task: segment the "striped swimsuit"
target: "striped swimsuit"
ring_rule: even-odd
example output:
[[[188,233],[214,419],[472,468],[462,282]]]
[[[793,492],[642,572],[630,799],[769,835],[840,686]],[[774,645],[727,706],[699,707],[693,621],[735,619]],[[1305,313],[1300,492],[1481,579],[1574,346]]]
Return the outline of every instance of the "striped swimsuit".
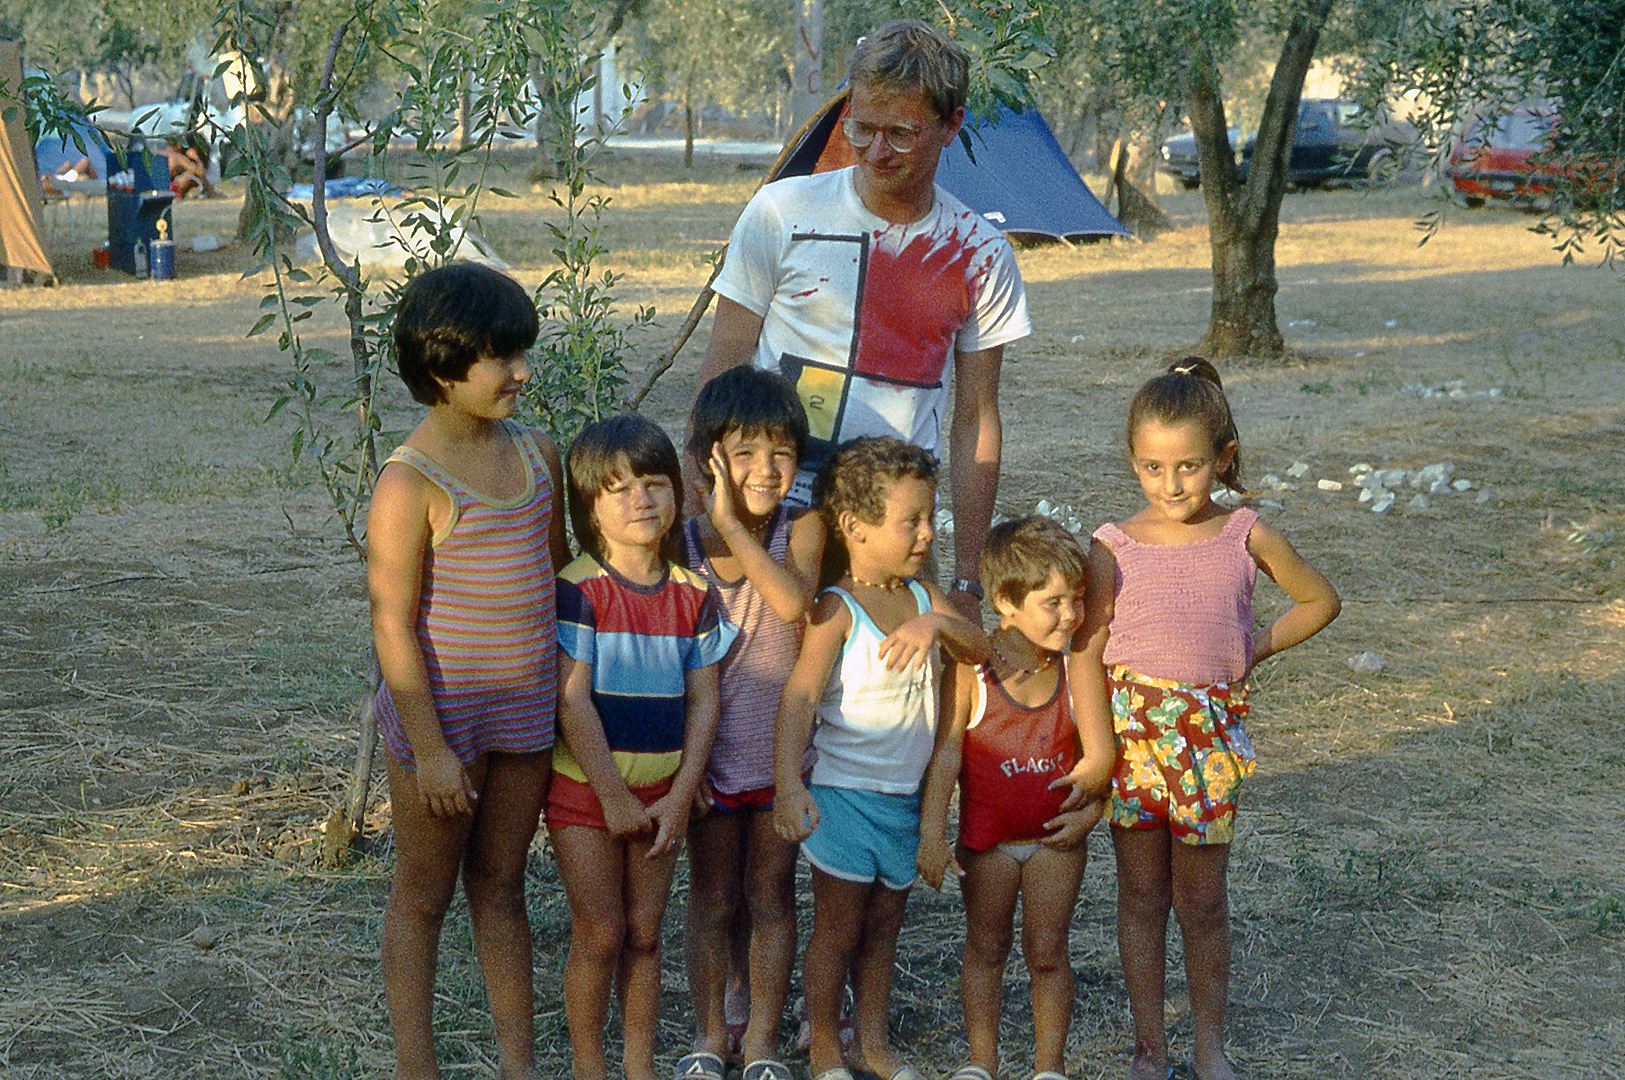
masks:
[[[465,765],[487,751],[526,753],[546,750],[553,745],[557,680],[554,575],[549,544],[554,498],[547,462],[518,425],[504,421],[530,473],[526,490],[514,500],[496,500],[473,491],[420,452],[402,445],[388,460],[409,465],[446,492],[453,506],[449,522],[431,541],[424,555],[417,628],[437,715],[448,746]],[[386,684],[379,689],[376,717],[391,754],[410,768],[415,759]]]
[[[773,742],[780,699],[800,651],[803,622],[787,623],[774,612],[747,576],[731,582],[719,578],[704,552],[697,518],[693,518],[683,530],[686,564],[705,578],[718,595],[724,617],[740,629],[738,637],[721,664],[720,715],[706,776],[714,791],[735,795],[774,786]],[[769,556],[782,565],[786,562],[791,529],[798,514],[782,503],[771,521],[764,546]]]

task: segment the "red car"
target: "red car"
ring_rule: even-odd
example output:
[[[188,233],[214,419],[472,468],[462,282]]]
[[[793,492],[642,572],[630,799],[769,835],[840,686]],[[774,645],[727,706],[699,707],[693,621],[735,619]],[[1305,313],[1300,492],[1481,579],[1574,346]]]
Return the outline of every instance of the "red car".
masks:
[[[1468,208],[1479,208],[1492,199],[1531,203],[1543,199],[1560,204],[1578,196],[1600,197],[1618,185],[1621,163],[1555,153],[1549,144],[1556,119],[1552,113],[1532,108],[1518,108],[1507,114],[1473,121],[1453,150],[1445,171],[1459,197]]]

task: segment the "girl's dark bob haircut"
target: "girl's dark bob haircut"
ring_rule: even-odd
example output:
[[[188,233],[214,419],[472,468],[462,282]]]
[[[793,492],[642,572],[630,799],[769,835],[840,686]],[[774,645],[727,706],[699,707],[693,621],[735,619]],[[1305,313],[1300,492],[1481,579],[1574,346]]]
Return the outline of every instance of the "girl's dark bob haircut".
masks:
[[[701,388],[694,405],[687,451],[702,466],[709,464],[713,445],[735,429],[749,437],[764,435],[787,438],[794,444],[798,461],[803,453],[810,432],[805,409],[794,388],[784,376],[746,364],[728,369],[710,380]]]
[[[1170,365],[1167,371],[1144,384],[1131,401],[1127,424],[1127,445],[1131,459],[1134,452],[1134,436],[1145,419],[1154,419],[1169,426],[1193,422],[1210,434],[1212,452],[1216,457],[1234,442],[1236,448],[1228,467],[1216,479],[1232,491],[1243,493],[1239,437],[1218,371],[1210,361],[1198,356],[1189,356]]]
[[[679,525],[683,519],[683,487],[679,457],[671,440],[659,426],[639,414],[628,413],[607,418],[586,426],[570,446],[566,459],[569,512],[576,538],[583,552],[602,563],[605,557],[602,540],[592,517],[596,498],[620,478],[663,474],[672,481],[676,509],[673,526],[662,541],[662,553],[668,562],[679,562]]]
[[[479,263],[457,262],[432,269],[413,279],[401,293],[393,330],[395,358],[399,374],[415,401],[431,407],[446,400],[441,383],[462,381],[481,356],[509,357],[531,348],[540,328],[536,309],[523,288],[509,276]]]

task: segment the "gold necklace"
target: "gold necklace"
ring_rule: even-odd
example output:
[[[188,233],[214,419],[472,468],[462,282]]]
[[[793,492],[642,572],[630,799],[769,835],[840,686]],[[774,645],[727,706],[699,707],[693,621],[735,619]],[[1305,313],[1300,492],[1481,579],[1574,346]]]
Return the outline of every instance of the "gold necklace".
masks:
[[[849,574],[854,584],[886,591],[895,591],[906,586],[907,578],[896,578],[887,584],[867,581],[859,578],[854,574]]]

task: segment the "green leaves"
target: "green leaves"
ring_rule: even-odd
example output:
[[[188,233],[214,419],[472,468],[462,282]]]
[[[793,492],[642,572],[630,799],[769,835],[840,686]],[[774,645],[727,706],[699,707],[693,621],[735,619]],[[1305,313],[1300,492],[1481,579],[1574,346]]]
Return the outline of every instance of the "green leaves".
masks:
[[[547,224],[557,264],[535,295],[543,322],[522,412],[566,443],[583,424],[620,409],[631,334],[653,319],[645,308],[626,319],[617,309],[618,276],[597,270],[607,198],[587,193],[602,138],[580,136],[574,104],[596,79],[596,60],[582,46],[594,36],[598,9],[586,0],[326,0],[272,8],[237,0],[217,13],[224,32],[217,48],[256,56],[267,41],[318,40],[332,47],[333,71],[294,93],[297,100],[329,103],[384,64],[391,73],[396,100],[371,133],[368,171],[403,188],[403,196],[379,204],[397,231],[413,239],[404,265],[407,277],[468,254],[469,234],[477,234],[484,200],[514,195],[487,182],[493,150],[531,125],[552,154],[561,180],[549,196],[565,213]],[[308,269],[290,248],[299,231],[320,225],[314,209],[286,198],[292,178],[275,123],[255,121],[233,131],[230,173],[248,184],[246,231],[270,284],[248,336],[274,332],[288,363],[285,388],[264,419],[288,424],[291,457],[314,464],[350,543],[364,555],[359,528],[379,465],[374,443],[382,427],[374,405],[379,383],[391,370],[391,328],[402,282],[374,282],[336,254]],[[349,325],[349,354],[306,346],[300,333],[318,312],[337,304]]]

